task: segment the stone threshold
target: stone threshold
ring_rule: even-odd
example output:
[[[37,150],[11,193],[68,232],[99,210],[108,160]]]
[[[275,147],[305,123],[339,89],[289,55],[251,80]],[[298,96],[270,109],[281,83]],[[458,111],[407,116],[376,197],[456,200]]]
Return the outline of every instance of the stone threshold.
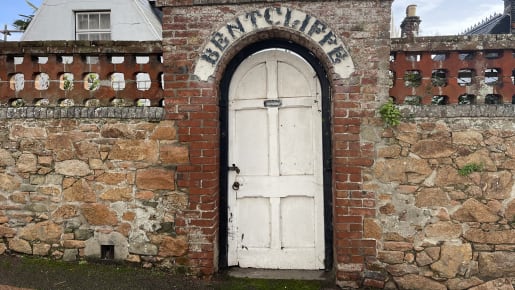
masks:
[[[307,280],[326,281],[332,279],[332,273],[322,270],[287,270],[265,269],[246,268],[232,267],[226,271],[227,275],[231,277],[240,278],[264,279],[268,279],[297,280]]]

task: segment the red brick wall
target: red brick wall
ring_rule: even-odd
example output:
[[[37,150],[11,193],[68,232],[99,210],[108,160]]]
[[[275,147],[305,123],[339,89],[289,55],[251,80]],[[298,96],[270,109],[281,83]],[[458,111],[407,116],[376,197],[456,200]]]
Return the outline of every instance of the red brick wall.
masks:
[[[195,236],[197,240],[190,240],[190,267],[199,269],[203,274],[211,274],[217,269],[217,243],[219,211],[220,125],[218,121],[219,84],[227,64],[243,47],[264,39],[275,38],[289,39],[305,47],[320,59],[326,69],[331,86],[333,171],[334,265],[339,283],[343,286],[357,286],[367,265],[374,263],[376,254],[376,242],[374,237],[368,235],[363,228],[365,219],[376,215],[374,189],[363,188],[364,175],[363,170],[373,164],[373,142],[361,133],[361,124],[375,122],[375,108],[388,97],[387,78],[389,42],[390,1],[289,1],[241,3],[237,1],[218,5],[212,3],[205,5],[194,5],[195,1],[160,1],[164,11],[163,30],[163,45],[165,69],[165,90],[167,117],[177,121],[179,141],[189,146],[191,163],[177,168],[177,184],[190,193],[189,211],[180,221],[181,230]],[[251,10],[279,5],[303,11],[325,22],[344,42],[354,62],[356,70],[349,78],[342,79],[335,73],[332,66],[317,44],[299,34],[279,28],[249,34],[226,50],[213,78],[206,82],[197,80],[193,75],[197,59],[213,32],[239,15]]]

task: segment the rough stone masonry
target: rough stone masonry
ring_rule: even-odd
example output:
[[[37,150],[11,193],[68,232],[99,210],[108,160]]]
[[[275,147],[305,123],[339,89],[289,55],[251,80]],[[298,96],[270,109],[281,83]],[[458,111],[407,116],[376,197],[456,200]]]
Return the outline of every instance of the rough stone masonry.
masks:
[[[365,130],[368,135],[374,135],[383,144],[378,146],[376,162],[369,173],[370,179],[365,186],[378,192],[378,218],[365,220],[366,236],[382,241],[378,255],[378,259],[388,277],[383,287],[390,289],[512,289],[515,275],[515,197],[514,175],[515,171],[515,128],[511,118],[505,118],[513,114],[513,106],[466,107],[406,107],[403,114],[408,118],[398,128],[375,131],[371,127]],[[451,117],[439,117],[443,109]]]
[[[189,241],[185,234],[175,232],[176,214],[182,215],[188,200],[186,194],[177,190],[175,181],[176,165],[188,162],[188,148],[177,143],[176,127],[173,121],[150,122],[136,118],[126,120],[103,118],[81,120],[68,118],[62,119],[21,119],[1,121],[2,134],[0,138],[3,145],[0,151],[0,203],[0,252],[10,251],[41,256],[49,256],[67,261],[72,261],[85,257],[100,259],[102,245],[115,245],[114,259],[143,263],[148,266],[156,263],[173,265],[188,253]],[[135,108],[116,108],[120,110],[131,111]],[[142,112],[150,108],[135,109]]]

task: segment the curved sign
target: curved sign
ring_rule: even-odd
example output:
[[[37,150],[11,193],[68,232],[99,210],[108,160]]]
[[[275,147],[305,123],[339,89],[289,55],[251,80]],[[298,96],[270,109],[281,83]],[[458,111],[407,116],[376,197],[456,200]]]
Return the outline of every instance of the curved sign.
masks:
[[[213,75],[220,59],[224,52],[237,40],[250,33],[269,28],[280,27],[291,29],[302,33],[318,44],[326,54],[332,63],[336,72],[342,77],[348,77],[354,70],[354,66],[351,58],[341,39],[323,22],[312,16],[301,11],[283,7],[269,7],[251,11],[239,16],[211,35],[210,40],[201,53],[196,66],[194,74],[201,80],[206,81]]]

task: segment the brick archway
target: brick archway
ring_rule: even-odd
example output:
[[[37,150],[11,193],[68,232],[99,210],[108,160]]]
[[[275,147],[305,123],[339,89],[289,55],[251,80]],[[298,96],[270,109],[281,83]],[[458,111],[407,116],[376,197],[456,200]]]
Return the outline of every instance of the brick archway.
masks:
[[[229,4],[208,1],[200,3],[175,3],[163,8],[167,21],[164,33],[165,79],[167,98],[165,103],[168,117],[177,121],[179,142],[189,148],[190,162],[177,168],[177,185],[188,194],[188,208],[183,216],[178,216],[176,220],[177,231],[189,235],[188,266],[194,271],[209,275],[217,271],[220,252],[219,246],[220,204],[220,165],[223,161],[219,149],[221,145],[220,116],[221,84],[230,63],[239,57],[239,52],[247,47],[265,40],[278,39],[301,46],[321,63],[329,84],[331,99],[329,112],[332,128],[326,132],[333,145],[330,154],[332,172],[330,186],[332,196],[333,230],[333,267],[339,284],[346,287],[359,285],[367,268],[367,261],[372,263],[376,260],[378,235],[367,234],[366,227],[374,224],[376,213],[376,195],[373,187],[367,186],[366,180],[374,161],[375,140],[369,139],[370,134],[363,135],[361,131],[376,125],[375,111],[383,95],[388,96],[386,77],[389,48],[388,34],[381,30],[389,20],[389,1],[366,2],[368,12],[365,19],[382,25],[359,26],[355,24],[358,18],[335,17],[334,12],[360,10],[362,5],[353,6],[349,1],[307,2],[284,2],[283,7],[306,11],[325,22],[344,42],[355,69],[349,76],[339,76],[328,54],[313,40],[294,30],[282,27],[272,27],[242,35],[237,41],[226,47],[213,71],[206,80],[200,79],[194,72],[199,58],[217,31],[204,29],[208,27],[222,27],[246,11],[255,11],[263,8],[264,2],[240,2]],[[361,30],[352,31],[351,26]]]

